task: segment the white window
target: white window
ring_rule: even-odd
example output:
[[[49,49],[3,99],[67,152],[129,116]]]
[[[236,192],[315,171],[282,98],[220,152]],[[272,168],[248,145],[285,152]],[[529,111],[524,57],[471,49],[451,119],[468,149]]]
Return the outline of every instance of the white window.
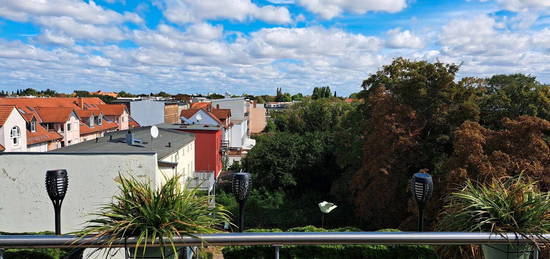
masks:
[[[175,155],[175,162],[179,162],[179,152],[176,152]]]
[[[14,126],[11,130],[10,137],[12,140],[14,145],[18,145],[20,141],[19,140],[19,139],[21,135],[20,128],[18,126]]]
[[[97,121],[99,122],[97,124],[101,126],[102,124],[102,116],[100,116],[102,115],[98,116]]]
[[[89,119],[89,126],[92,127],[94,126],[94,117],[92,114]]]
[[[71,131],[71,123],[67,123],[67,131]]]
[[[31,132],[35,132],[36,130],[36,120],[34,119],[32,119],[30,123],[30,130]]]

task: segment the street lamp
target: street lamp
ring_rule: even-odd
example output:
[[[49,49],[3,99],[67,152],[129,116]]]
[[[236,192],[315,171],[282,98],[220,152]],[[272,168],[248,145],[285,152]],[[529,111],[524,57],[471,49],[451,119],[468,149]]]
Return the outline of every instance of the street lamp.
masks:
[[[251,188],[251,178],[249,173],[241,172],[233,174],[232,185],[232,191],[236,198],[239,203],[239,215],[240,221],[239,228],[239,232],[243,232],[244,226],[244,206],[250,190]]]
[[[412,194],[416,201],[417,201],[419,213],[418,220],[418,228],[419,232],[423,232],[423,215],[425,206],[428,201],[431,197],[433,189],[433,183],[431,175],[427,173],[420,172],[414,174],[411,180],[410,186]]]
[[[68,185],[68,177],[66,169],[57,169],[55,170],[48,170],[46,174],[46,178],[45,182],[47,191],[49,196],[52,201],[54,207],[55,217],[55,234],[60,236],[61,232],[60,218],[61,206],[64,198],[67,191]]]

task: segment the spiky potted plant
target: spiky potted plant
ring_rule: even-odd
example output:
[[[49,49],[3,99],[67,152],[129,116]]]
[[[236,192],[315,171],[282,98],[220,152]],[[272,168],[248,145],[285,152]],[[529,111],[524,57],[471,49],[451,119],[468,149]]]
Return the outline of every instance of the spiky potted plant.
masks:
[[[524,176],[520,175],[515,177],[494,178],[485,184],[468,180],[462,189],[449,195],[438,229],[442,231],[477,232],[488,232],[500,235],[507,233],[514,233],[519,236],[531,239],[532,243],[526,245],[516,244],[510,239],[508,244],[490,245],[481,245],[485,258],[515,258],[528,259],[531,251],[537,244],[536,239],[541,238],[550,231],[550,197],[548,193],[540,191],[536,182]]]
[[[88,221],[84,229],[77,233],[82,236],[90,236],[107,239],[110,246],[118,238],[133,238],[137,239],[137,244],[129,249],[133,258],[177,258],[177,250],[173,241],[175,237],[193,236],[197,234],[218,232],[217,227],[226,222],[230,222],[229,212],[221,206],[209,207],[210,196],[199,194],[197,189],[189,189],[181,185],[180,174],[166,179],[160,187],[155,188],[150,181],[140,180],[133,177],[119,176],[119,193],[114,196],[112,202],[101,207],[98,212],[92,214],[94,218]],[[109,247],[107,253],[113,248]],[[150,245],[158,245],[154,247]]]

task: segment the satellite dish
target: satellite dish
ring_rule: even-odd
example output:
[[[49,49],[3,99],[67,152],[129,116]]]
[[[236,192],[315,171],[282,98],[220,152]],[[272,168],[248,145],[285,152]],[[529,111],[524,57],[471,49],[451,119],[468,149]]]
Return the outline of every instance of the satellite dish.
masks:
[[[201,121],[202,119],[202,117],[199,113],[196,117],[197,122],[198,121]]]
[[[157,127],[153,125],[150,129],[150,133],[152,138],[157,138],[159,134],[159,131]]]

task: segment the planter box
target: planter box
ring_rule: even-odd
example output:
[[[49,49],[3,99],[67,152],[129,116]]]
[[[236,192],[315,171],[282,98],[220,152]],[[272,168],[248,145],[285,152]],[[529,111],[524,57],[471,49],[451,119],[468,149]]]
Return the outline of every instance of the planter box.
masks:
[[[529,259],[532,251],[532,247],[528,245],[517,245],[501,244],[496,245],[482,245],[483,254],[485,259]]]

